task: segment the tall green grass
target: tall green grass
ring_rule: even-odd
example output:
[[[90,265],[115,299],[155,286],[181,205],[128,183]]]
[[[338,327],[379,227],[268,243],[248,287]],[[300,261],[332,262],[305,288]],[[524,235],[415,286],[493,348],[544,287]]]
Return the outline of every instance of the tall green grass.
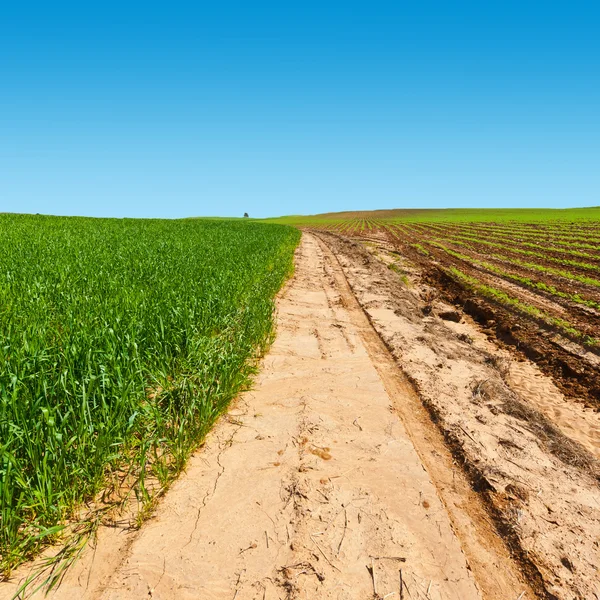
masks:
[[[128,474],[140,496],[149,496],[148,479],[162,487],[181,469],[189,455],[230,399],[248,383],[256,358],[272,340],[274,296],[293,267],[293,252],[300,234],[292,228],[255,222],[209,221],[109,220],[13,215],[0,215],[0,568],[6,573],[52,537],[83,501],[92,498],[113,475]]]

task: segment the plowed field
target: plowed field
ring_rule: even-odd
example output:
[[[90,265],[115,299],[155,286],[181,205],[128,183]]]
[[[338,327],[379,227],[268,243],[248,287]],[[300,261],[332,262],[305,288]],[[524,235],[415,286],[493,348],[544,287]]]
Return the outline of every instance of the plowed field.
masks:
[[[311,227],[360,240],[396,255],[396,262],[389,265],[406,277],[413,267],[418,270],[420,277],[436,287],[444,298],[472,316],[494,337],[537,362],[543,370],[552,375],[563,391],[598,411],[600,402],[600,223],[593,221],[531,223],[513,222],[397,222],[387,219],[363,219],[356,217]]]

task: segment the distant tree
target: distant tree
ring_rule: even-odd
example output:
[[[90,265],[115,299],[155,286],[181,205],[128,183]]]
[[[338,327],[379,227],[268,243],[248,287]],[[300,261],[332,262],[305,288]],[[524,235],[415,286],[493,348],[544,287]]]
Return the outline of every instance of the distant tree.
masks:
[[[248,218],[249,216],[249,215],[246,211],[243,216],[245,217],[243,218]]]

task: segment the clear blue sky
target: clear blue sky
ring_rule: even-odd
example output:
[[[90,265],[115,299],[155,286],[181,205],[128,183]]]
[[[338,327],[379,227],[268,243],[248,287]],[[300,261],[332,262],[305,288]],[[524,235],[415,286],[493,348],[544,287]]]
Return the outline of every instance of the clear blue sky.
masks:
[[[197,215],[258,216],[399,207],[501,206],[577,206],[600,205],[600,8],[593,2],[350,2],[172,2],[57,2],[4,2],[0,10],[0,211],[107,216],[179,217]]]

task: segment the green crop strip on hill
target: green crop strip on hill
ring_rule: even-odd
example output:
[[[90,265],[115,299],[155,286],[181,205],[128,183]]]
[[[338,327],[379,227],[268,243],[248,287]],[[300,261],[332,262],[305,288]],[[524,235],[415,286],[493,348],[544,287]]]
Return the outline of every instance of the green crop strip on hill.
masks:
[[[467,289],[486,298],[493,300],[515,311],[536,319],[541,322],[558,330],[569,337],[574,338],[589,347],[598,347],[599,340],[586,336],[566,320],[554,317],[548,314],[537,307],[528,304],[515,297],[511,296],[504,291],[485,284],[473,277],[464,273],[455,267],[441,268],[446,274],[456,281],[460,283]]]
[[[541,291],[557,297],[571,301],[575,303],[587,306],[596,310],[600,310],[600,303],[593,300],[582,297],[581,294],[564,292],[554,286],[541,281],[537,281],[525,276],[509,272],[495,265],[455,251],[447,247],[440,243],[431,241],[432,245],[442,250],[449,255],[459,259],[460,260],[488,271],[505,279],[511,280],[537,291]]]
[[[293,268],[293,254],[300,233],[291,227],[253,222],[205,220],[166,221],[152,220],[116,220],[0,215],[0,567],[5,573],[57,534],[83,500],[90,500],[117,474],[125,474],[141,500],[150,498],[151,489],[166,487],[231,399],[248,384],[258,358],[273,338],[273,298]]]

